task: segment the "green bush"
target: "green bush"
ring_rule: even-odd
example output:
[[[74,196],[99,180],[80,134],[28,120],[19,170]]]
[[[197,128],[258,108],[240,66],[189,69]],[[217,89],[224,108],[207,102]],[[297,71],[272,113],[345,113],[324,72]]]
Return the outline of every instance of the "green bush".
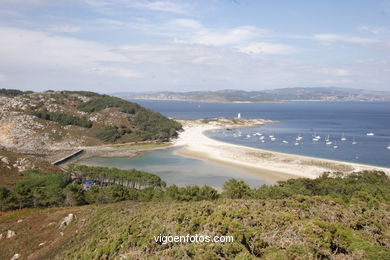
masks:
[[[45,111],[41,111],[39,112],[33,112],[32,114],[37,117],[42,119],[56,122],[62,125],[74,125],[83,127],[87,128],[91,128],[92,126],[92,122],[86,119],[78,117],[75,117],[64,113],[52,112]]]
[[[226,182],[223,186],[223,196],[229,198],[235,199],[250,198],[252,195],[252,191],[250,187],[243,181],[242,180],[238,181],[234,179],[230,179],[230,180]]]
[[[126,101],[122,99],[105,95],[100,95],[98,96],[93,98],[89,101],[83,103],[78,106],[79,111],[89,112],[88,113],[94,112],[98,112],[104,109],[109,108],[116,107],[114,108],[119,108],[120,111],[125,113],[132,114],[136,113],[140,108],[138,104]]]

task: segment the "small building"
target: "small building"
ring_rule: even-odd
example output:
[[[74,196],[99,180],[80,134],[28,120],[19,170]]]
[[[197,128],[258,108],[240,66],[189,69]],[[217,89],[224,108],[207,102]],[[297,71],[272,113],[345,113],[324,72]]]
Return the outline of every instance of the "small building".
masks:
[[[83,188],[84,190],[88,190],[94,185],[94,181],[92,180],[84,180],[82,183]]]

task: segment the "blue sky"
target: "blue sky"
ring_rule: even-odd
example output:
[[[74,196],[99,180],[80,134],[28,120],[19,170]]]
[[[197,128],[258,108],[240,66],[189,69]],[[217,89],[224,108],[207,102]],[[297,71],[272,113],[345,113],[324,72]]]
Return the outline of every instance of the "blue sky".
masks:
[[[136,92],[165,90],[178,91],[232,89],[257,90],[290,87],[314,87],[331,86],[377,90],[390,90],[390,0],[351,0],[337,1],[333,0],[301,1],[229,0],[187,1],[165,0],[84,0],[76,1],[55,0],[0,0],[0,88],[14,88],[37,91],[51,89],[89,90],[101,92]]]

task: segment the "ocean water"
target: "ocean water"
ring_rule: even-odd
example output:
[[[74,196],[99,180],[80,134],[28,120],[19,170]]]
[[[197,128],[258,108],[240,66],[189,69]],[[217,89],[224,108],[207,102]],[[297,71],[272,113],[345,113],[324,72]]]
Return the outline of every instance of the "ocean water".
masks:
[[[231,131],[221,130],[209,132],[210,137],[227,142],[274,151],[338,160],[386,167],[390,167],[390,150],[386,148],[390,143],[390,102],[297,102],[275,103],[233,103],[229,104],[167,101],[135,100],[141,105],[170,117],[191,119],[225,117],[236,117],[239,112],[244,119],[262,118],[280,122],[276,124],[269,124],[256,128],[243,129]],[[265,136],[263,143],[259,140],[260,136],[253,136],[256,132]],[[319,141],[312,141],[314,134],[322,137]],[[301,136],[302,140],[295,145],[297,136]],[[328,136],[332,144],[325,144],[325,140]],[[273,135],[277,139],[273,141],[270,140],[269,135]],[[375,136],[366,136],[372,132]],[[352,144],[353,140],[357,144]],[[343,136],[346,140],[342,141]]]

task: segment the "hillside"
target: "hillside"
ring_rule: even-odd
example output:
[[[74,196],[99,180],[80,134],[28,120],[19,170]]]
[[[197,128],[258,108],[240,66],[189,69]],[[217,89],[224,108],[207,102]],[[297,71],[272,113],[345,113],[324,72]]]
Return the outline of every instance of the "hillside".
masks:
[[[348,176],[339,175],[333,176],[325,175],[317,179],[293,179],[274,186],[262,186],[257,189],[252,189],[241,181],[231,180],[225,183],[223,192],[218,196],[203,196],[195,187],[179,188],[175,187],[148,189],[129,194],[113,185],[103,188],[93,197],[97,200],[94,205],[75,207],[40,209],[25,209],[0,213],[0,259],[9,259],[16,254],[20,254],[22,258],[35,259],[144,259],[152,257],[160,259],[274,259],[389,259],[390,255],[390,189],[390,179],[381,172],[363,172]],[[154,236],[177,235],[188,235],[233,236],[235,242],[223,243],[169,243],[155,242]],[[131,196],[126,201],[110,204],[99,204],[118,201],[121,196]],[[110,197],[111,201],[98,201],[103,196]],[[96,169],[87,168],[90,175],[96,173]],[[6,239],[8,233],[13,234]],[[111,189],[112,193],[105,193]]]
[[[151,111],[136,104],[118,98],[91,92],[77,91],[49,91],[38,93],[1,89],[0,94],[0,145],[8,149],[27,153],[42,154],[49,150],[71,149],[75,147],[100,145],[111,143],[122,143],[138,141],[163,141],[175,136],[181,127],[179,123],[169,119],[158,113]]]
[[[60,168],[38,158],[21,154],[0,149],[0,185],[8,188],[12,187],[16,182],[20,180],[28,177],[30,171],[38,171],[44,174],[56,173],[61,172]]]
[[[162,92],[143,94],[135,94],[127,95],[121,94],[122,98],[133,99],[158,100],[194,101],[199,102],[276,102],[294,100],[333,101],[390,101],[390,92],[380,91],[373,91],[358,89],[353,89],[329,87],[325,87],[321,88],[286,88],[257,91],[228,90],[212,91],[175,92]]]

